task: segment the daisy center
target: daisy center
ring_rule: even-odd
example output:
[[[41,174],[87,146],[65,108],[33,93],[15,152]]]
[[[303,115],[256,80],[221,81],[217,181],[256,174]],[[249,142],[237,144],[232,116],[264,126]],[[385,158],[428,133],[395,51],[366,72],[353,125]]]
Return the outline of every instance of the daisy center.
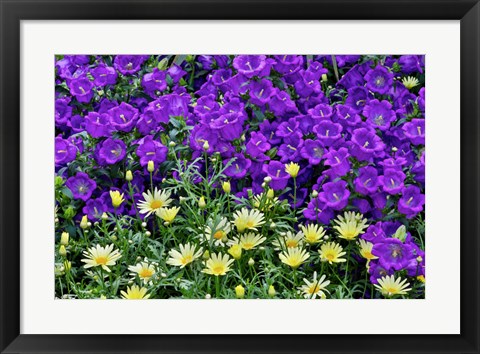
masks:
[[[213,267],[213,269],[212,269],[214,274],[222,274],[224,271],[224,267],[222,265],[218,265],[218,266]]]
[[[191,255],[187,255],[185,256],[181,259],[181,263],[184,265],[188,264],[188,263],[192,262],[193,258]]]
[[[101,256],[99,258],[98,256],[95,260],[98,265],[106,265],[107,261],[107,257]]]
[[[152,209],[158,209],[162,207],[163,205],[164,204],[160,201],[157,200],[153,201],[152,201],[151,205],[150,205]]]
[[[144,269],[143,268],[139,274],[140,277],[143,278],[148,278],[152,276],[153,275],[153,271],[147,268]]]
[[[220,230],[216,232],[215,232],[213,236],[215,239],[219,240],[223,238],[225,234],[224,231]]]
[[[286,241],[286,245],[288,248],[292,248],[297,247],[298,243],[297,241],[293,240],[288,240]]]

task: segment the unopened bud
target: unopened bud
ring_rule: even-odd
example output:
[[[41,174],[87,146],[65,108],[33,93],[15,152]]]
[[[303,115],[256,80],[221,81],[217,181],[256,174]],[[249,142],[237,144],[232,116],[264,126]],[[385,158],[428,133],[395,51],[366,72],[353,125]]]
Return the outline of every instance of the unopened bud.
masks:
[[[177,144],[173,141],[170,141],[169,144],[170,147],[175,147],[176,145]]]
[[[254,259],[253,258],[249,258],[248,263],[249,266],[253,266],[255,263]]]
[[[82,229],[86,229],[88,226],[88,216],[86,215],[84,215],[81,220],[80,225],[80,226]]]
[[[238,260],[241,258],[242,252],[242,248],[240,245],[236,244],[234,244],[228,249],[228,253],[235,259]]]
[[[150,173],[154,172],[155,168],[154,163],[151,159],[150,161],[148,161],[147,169]]]
[[[267,198],[271,200],[273,200],[275,195],[273,189],[269,189],[267,192]]]
[[[243,286],[241,285],[239,285],[235,287],[235,289],[236,297],[240,299],[243,298],[244,298],[245,294],[245,290]]]
[[[203,149],[206,151],[210,149],[210,146],[207,140],[206,140],[203,145]]]
[[[210,254],[208,250],[207,250],[203,253],[202,257],[204,260],[208,260],[210,258]]]
[[[318,191],[317,190],[313,190],[312,192],[312,196],[313,198],[317,198],[318,196]]]
[[[202,196],[201,196],[198,202],[198,205],[200,209],[204,209],[206,206],[206,202],[204,197]]]
[[[273,298],[276,294],[276,291],[273,285],[270,285],[268,291],[268,295]]]
[[[126,181],[130,182],[131,181],[133,180],[133,176],[131,170],[127,170],[126,173],[125,177]]]
[[[64,245],[61,245],[59,248],[59,255],[63,257],[65,257],[67,255],[67,251]]]
[[[226,181],[222,183],[222,188],[225,194],[226,192],[227,194],[231,192],[231,183],[228,181]]]
[[[68,245],[69,241],[69,233],[67,232],[63,232],[61,235],[60,244],[63,245]]]

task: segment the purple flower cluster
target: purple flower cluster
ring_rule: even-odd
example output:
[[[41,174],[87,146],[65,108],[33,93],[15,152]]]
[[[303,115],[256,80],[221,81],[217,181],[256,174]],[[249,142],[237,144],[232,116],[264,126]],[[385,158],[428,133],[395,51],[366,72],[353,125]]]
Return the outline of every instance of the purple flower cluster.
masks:
[[[134,199],[138,199],[150,182],[146,167],[151,160],[156,165],[155,180],[159,181],[171,172],[158,167],[168,164],[168,139],[183,146],[182,158],[192,161],[203,154],[216,155],[228,166],[224,173],[230,179],[232,192],[241,197],[262,192],[265,177],[271,177],[270,187],[293,204],[287,191],[297,187],[295,204],[308,222],[318,222],[328,226],[336,216],[346,210],[360,211],[368,220],[370,225],[363,238],[374,244],[373,254],[379,257],[371,262],[372,282],[380,275],[406,269],[409,275],[423,275],[424,255],[408,230],[404,241],[392,236],[401,225],[407,225],[424,214],[425,194],[425,114],[424,57],[412,55],[396,56],[370,56],[348,55],[339,56],[309,55],[197,55],[179,61],[172,57],[135,55],[99,56],[61,56],[56,60],[55,143],[55,161],[58,174],[64,177],[74,199],[83,201],[78,207],[92,220],[98,220],[103,212],[114,212],[107,192],[113,189],[128,192],[128,185],[124,180],[125,170],[133,170]],[[299,175],[293,180],[284,169],[290,161],[300,165]],[[114,211],[122,214],[137,215],[132,201]],[[180,135],[179,130],[186,127],[188,135]]]

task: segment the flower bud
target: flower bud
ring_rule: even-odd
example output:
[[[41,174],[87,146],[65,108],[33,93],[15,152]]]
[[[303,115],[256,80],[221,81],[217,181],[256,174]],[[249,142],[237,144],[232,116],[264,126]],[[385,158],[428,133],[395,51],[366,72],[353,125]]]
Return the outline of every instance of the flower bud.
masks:
[[[267,185],[264,181],[261,185],[261,187],[265,189],[267,186]]]
[[[206,202],[204,197],[202,196],[201,196],[198,202],[198,205],[200,209],[204,209],[206,206]]]
[[[68,220],[72,219],[75,215],[76,213],[73,207],[69,206],[65,211],[64,214],[64,218]]]
[[[67,260],[64,263],[64,268],[66,272],[67,270],[67,272],[71,270],[71,262]]]
[[[276,228],[276,225],[273,221],[270,225],[270,229],[272,229],[272,230]]]
[[[317,190],[313,190],[312,192],[312,196],[313,198],[317,198],[318,196],[318,191]]]
[[[264,182],[268,184],[269,183],[273,180],[272,179],[270,176],[266,176],[264,179]]]
[[[210,294],[206,294],[205,297],[205,299],[211,299],[211,295]]]
[[[396,147],[392,147],[391,151],[392,150],[394,152],[398,151],[398,148]]]
[[[322,82],[326,82],[328,79],[326,74],[322,74],[321,79]]]
[[[88,226],[88,216],[86,215],[84,215],[81,220],[80,225],[80,226],[82,229],[86,229]]]
[[[170,141],[169,144],[170,147],[175,147],[176,145],[177,144],[173,141]]]
[[[89,227],[93,226],[92,225],[92,224],[89,220],[87,223],[88,228]]]
[[[150,161],[148,161],[147,169],[150,173],[154,172],[155,168],[154,163],[151,159]]]
[[[116,241],[118,239],[116,235],[113,235],[109,238],[113,241]]]
[[[268,289],[268,295],[273,298],[276,294],[276,291],[273,285],[270,285]]]
[[[203,145],[204,152],[205,151],[206,151],[210,149],[210,146],[207,140],[206,139]]]
[[[150,237],[151,236],[151,232],[150,231],[146,231],[145,233],[146,237]]]
[[[108,220],[108,214],[104,212],[103,212],[101,216],[101,219],[104,220]]]
[[[128,240],[129,245],[130,244],[133,244],[133,240]]]
[[[273,200],[275,195],[274,192],[274,190],[273,189],[269,189],[267,192],[267,198],[271,200]]]
[[[243,286],[241,285],[239,285],[235,287],[235,289],[236,297],[240,299],[243,298],[244,298],[245,294],[245,290]]]
[[[249,266],[253,266],[255,263],[256,262],[252,259],[254,258],[249,258],[248,263]]]
[[[167,274],[163,272],[159,275],[161,275],[161,277],[166,278],[167,276]]]
[[[202,257],[204,260],[208,260],[210,258],[210,254],[208,250],[207,250],[203,253]]]
[[[59,249],[59,255],[63,257],[65,257],[67,255],[67,251],[64,245],[61,245]]]
[[[416,259],[418,263],[421,263],[423,260],[424,259],[420,256],[419,255]]]
[[[118,191],[114,190],[116,191],[111,191],[109,192],[111,199],[113,207],[116,208],[120,206],[124,201],[124,196],[123,192],[122,194]]]
[[[224,192],[224,193],[229,194],[231,191],[231,183],[228,181],[224,181],[222,184],[222,188]]]
[[[228,253],[234,258],[237,260],[238,260],[241,258],[242,252],[242,248],[240,245],[236,244],[234,244],[228,249]]]
[[[63,232],[61,235],[60,244],[63,245],[68,245],[69,241],[69,233],[67,232]]]
[[[60,176],[56,176],[54,181],[55,181],[54,183],[56,188],[58,188],[62,186],[63,186],[64,182],[63,178]]]
[[[144,229],[147,225],[147,223],[146,222],[142,222],[141,225]]]
[[[130,182],[131,181],[133,180],[133,176],[131,170],[127,170],[126,173],[125,177],[126,181]]]

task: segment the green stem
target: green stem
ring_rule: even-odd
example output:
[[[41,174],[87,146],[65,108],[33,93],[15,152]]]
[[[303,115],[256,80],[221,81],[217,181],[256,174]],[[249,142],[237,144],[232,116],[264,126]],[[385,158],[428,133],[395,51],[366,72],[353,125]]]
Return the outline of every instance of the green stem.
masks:
[[[297,197],[296,199],[297,191],[296,179],[295,177],[293,178],[294,184],[294,206],[295,216],[296,214],[296,203]]]
[[[216,292],[216,298],[219,298],[220,296],[220,283],[219,276],[215,276],[215,280]]]

